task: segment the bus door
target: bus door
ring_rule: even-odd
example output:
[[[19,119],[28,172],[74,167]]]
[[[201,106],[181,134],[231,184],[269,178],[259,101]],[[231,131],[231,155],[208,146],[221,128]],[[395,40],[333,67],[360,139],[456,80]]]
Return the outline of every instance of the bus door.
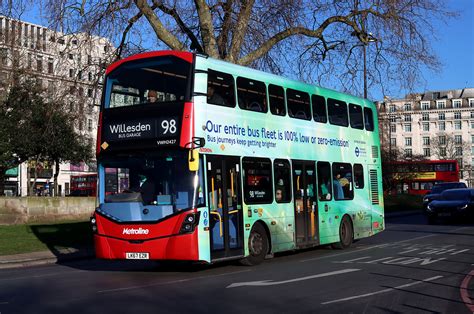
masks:
[[[295,222],[296,244],[298,246],[305,246],[319,244],[319,224],[317,203],[316,194],[316,175],[314,162],[304,161],[293,161],[293,187],[295,199]]]
[[[240,165],[240,157],[213,156],[207,155],[207,182],[210,220],[210,237],[211,259],[217,259],[243,255],[242,199],[241,194]]]

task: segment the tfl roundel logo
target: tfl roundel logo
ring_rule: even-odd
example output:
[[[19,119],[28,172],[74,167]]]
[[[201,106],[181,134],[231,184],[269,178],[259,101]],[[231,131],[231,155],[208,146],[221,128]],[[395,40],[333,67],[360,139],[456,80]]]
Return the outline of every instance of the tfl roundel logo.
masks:
[[[355,153],[356,157],[359,157],[360,153],[360,151],[358,147],[355,147]]]

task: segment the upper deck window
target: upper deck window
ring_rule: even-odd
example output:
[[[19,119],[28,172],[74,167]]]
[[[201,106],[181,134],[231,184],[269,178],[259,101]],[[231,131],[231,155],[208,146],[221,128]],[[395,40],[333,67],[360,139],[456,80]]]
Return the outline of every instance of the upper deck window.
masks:
[[[317,95],[312,95],[311,98],[312,101],[313,117],[316,122],[325,123],[327,122],[326,109],[326,102],[324,97]]]
[[[285,101],[284,96],[284,89],[280,86],[270,84],[268,87],[269,94],[270,108],[272,114],[277,115],[283,116],[286,115]]]
[[[264,83],[259,81],[252,80],[238,76],[237,81],[237,91],[239,107],[242,109],[260,112],[267,112],[266,87]]]
[[[347,106],[346,102],[329,98],[328,98],[327,102],[328,106],[328,110],[329,122],[334,125],[337,125],[347,127],[349,123],[348,121]]]
[[[234,84],[234,78],[229,74],[221,72],[216,71],[209,69],[208,74],[207,97],[207,103],[211,104],[229,107],[235,107]]]
[[[369,108],[364,108],[364,112],[365,128],[368,131],[374,131],[374,122],[373,113],[371,109]]]
[[[159,102],[183,102],[190,97],[188,84],[190,72],[191,64],[179,58],[172,56],[159,57],[128,62],[115,69],[108,77],[105,100],[109,108],[129,106]]]
[[[360,105],[358,105],[350,103],[349,106],[350,124],[352,128],[359,129],[364,129],[363,119],[362,108]]]
[[[299,119],[310,120],[311,118],[310,106],[309,95],[308,93],[295,90],[291,89],[287,89],[287,97],[288,113],[291,117]]]

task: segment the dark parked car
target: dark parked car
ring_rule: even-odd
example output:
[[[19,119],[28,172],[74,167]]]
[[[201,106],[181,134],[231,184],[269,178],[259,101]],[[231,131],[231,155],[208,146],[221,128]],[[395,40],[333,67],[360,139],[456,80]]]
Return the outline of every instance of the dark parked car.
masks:
[[[467,188],[466,184],[462,182],[446,182],[444,183],[438,183],[434,185],[430,192],[427,193],[423,198],[423,208],[426,212],[427,205],[432,201],[438,199],[443,191],[450,189],[452,189]]]
[[[452,189],[443,191],[438,199],[431,201],[427,206],[426,212],[429,222],[431,223],[435,222],[437,218],[474,218],[474,189],[470,188],[469,189],[463,188],[461,189]]]

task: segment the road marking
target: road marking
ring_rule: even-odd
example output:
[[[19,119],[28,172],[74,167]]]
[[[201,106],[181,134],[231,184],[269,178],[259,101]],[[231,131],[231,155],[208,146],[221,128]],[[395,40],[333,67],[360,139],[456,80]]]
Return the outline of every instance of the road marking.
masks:
[[[234,283],[226,287],[227,288],[232,288],[246,286],[268,286],[285,284],[290,283],[307,280],[311,279],[325,277],[358,271],[361,269],[344,269],[342,270],[336,271],[309,276],[292,279],[288,280],[280,281],[264,280],[260,281],[242,282],[238,283]]]
[[[464,279],[460,287],[460,293],[463,301],[468,309],[473,313],[474,313],[474,302],[470,299],[468,289],[470,280],[474,275],[474,270],[472,270]]]
[[[385,257],[383,258],[377,259],[372,261],[364,262],[362,263],[371,264],[376,263],[380,261],[388,260],[394,258],[392,257]]]
[[[429,235],[422,236],[415,238],[409,239],[395,242],[387,244],[382,244],[376,245],[362,249],[336,254],[328,255],[320,257],[302,260],[299,261],[301,262],[305,262],[318,260],[323,259],[340,256],[349,254],[356,253],[377,248],[383,248],[384,246],[391,245],[395,245],[401,243],[417,240],[430,237],[437,236],[437,234],[431,234]]]
[[[248,269],[250,270],[246,270],[233,272],[221,274],[209,276],[202,276],[191,278],[184,279],[165,282],[160,282],[146,285],[125,287],[113,289],[101,290],[97,291],[96,293],[105,293],[118,292],[137,289],[146,288],[156,286],[180,283],[185,282],[187,282],[195,280],[199,280],[223,276],[230,275],[247,272],[252,271],[252,269]]]
[[[444,277],[442,276],[436,276],[434,277],[429,278],[422,280],[418,280],[415,282],[403,285],[374,292],[345,298],[329,301],[321,303],[322,305],[337,303],[352,300],[366,297],[384,293],[413,286],[416,285],[426,282],[432,281]]]
[[[349,260],[341,261],[336,261],[333,263],[350,263],[361,260],[371,258],[371,256],[364,256],[366,257],[362,257]]]

